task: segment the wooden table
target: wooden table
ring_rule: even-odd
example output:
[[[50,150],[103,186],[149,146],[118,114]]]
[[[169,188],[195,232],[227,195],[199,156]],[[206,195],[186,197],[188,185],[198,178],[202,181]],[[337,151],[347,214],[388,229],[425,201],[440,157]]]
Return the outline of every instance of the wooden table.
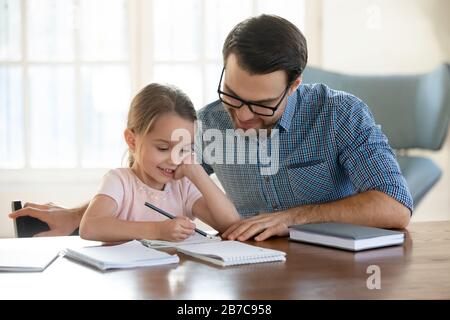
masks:
[[[42,273],[10,273],[0,272],[0,299],[218,299],[222,300],[239,299],[450,299],[450,222],[412,223],[408,228],[405,245],[356,253],[292,242],[285,238],[278,238],[259,243],[250,242],[262,247],[287,251],[287,261],[283,263],[269,263],[223,268],[180,254],[180,264],[135,269],[100,272],[94,269],[60,257]],[[381,271],[381,289],[367,289],[368,274],[366,269],[371,265],[378,265]]]

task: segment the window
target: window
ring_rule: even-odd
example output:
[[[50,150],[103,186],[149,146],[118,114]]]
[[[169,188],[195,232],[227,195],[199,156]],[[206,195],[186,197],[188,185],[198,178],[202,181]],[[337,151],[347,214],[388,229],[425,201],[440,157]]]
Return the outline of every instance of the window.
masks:
[[[4,0],[0,0],[0,169],[71,168],[103,168],[120,166],[126,149],[122,136],[131,97],[140,88],[152,81],[173,83],[186,92],[192,99],[197,109],[217,99],[216,88],[222,66],[221,48],[226,35],[236,23],[250,16],[264,12],[283,16],[304,29],[304,1],[292,0],[273,1],[267,0]]]
[[[302,30],[304,29],[304,0],[284,0],[278,1],[266,0],[153,0],[152,36],[154,49],[151,73],[154,75],[151,80],[176,84],[190,96],[198,110],[208,103],[218,99],[216,91],[222,67],[222,45],[229,31],[239,22],[251,16],[263,13],[275,14],[283,17],[294,23]]]
[[[126,0],[0,0],[0,168],[63,168],[117,166],[125,148],[119,128],[123,128],[130,97],[130,81],[129,24]]]

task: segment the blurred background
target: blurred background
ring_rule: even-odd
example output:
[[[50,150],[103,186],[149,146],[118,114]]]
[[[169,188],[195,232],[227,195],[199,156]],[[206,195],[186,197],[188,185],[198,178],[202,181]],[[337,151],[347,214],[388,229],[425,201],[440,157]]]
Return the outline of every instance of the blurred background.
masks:
[[[0,237],[13,236],[12,222],[7,217],[12,199],[43,203],[51,201],[69,207],[87,202],[94,194],[104,172],[110,168],[122,166],[126,149],[122,136],[131,97],[143,86],[153,81],[175,83],[191,97],[197,109],[217,99],[216,90],[222,66],[221,49],[225,37],[235,24],[248,17],[262,13],[277,14],[296,24],[306,34],[309,50],[309,65],[343,73],[364,75],[417,74],[429,72],[441,64],[450,61],[450,1],[440,0],[128,0],[0,0]],[[430,157],[443,171],[441,179],[416,208],[412,221],[450,220],[450,137],[440,151],[414,150],[410,153]]]

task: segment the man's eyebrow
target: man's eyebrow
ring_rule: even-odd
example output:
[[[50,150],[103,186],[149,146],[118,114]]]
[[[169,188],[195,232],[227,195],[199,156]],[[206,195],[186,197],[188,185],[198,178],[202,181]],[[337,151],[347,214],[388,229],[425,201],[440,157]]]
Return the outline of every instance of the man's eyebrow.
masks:
[[[276,101],[279,97],[275,97],[277,98],[270,98],[262,100],[252,101],[250,101],[258,104],[264,104],[264,103]]]
[[[269,98],[261,100],[250,100],[247,102],[251,102],[259,104],[267,103],[268,102],[272,102],[278,99],[280,97],[277,97],[273,98]],[[243,99],[233,91],[228,85],[224,84],[224,88],[226,88],[230,93],[238,98]]]
[[[224,87],[233,95],[240,98],[227,84],[224,84]]]

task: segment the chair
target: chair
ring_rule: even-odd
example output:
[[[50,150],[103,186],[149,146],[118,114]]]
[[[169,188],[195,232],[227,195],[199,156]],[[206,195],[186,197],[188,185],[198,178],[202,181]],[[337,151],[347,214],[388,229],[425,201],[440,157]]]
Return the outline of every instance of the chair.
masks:
[[[443,145],[448,129],[450,114],[450,64],[442,64],[430,73],[419,75],[358,76],[327,71],[312,67],[306,68],[303,74],[303,83],[323,83],[334,89],[349,92],[363,100],[370,108],[378,124],[381,124],[383,132],[387,135],[390,145],[398,151],[397,159],[411,192],[416,206],[439,179],[442,173],[439,167],[430,158],[408,155],[408,149],[415,148],[433,150],[439,150]]]

